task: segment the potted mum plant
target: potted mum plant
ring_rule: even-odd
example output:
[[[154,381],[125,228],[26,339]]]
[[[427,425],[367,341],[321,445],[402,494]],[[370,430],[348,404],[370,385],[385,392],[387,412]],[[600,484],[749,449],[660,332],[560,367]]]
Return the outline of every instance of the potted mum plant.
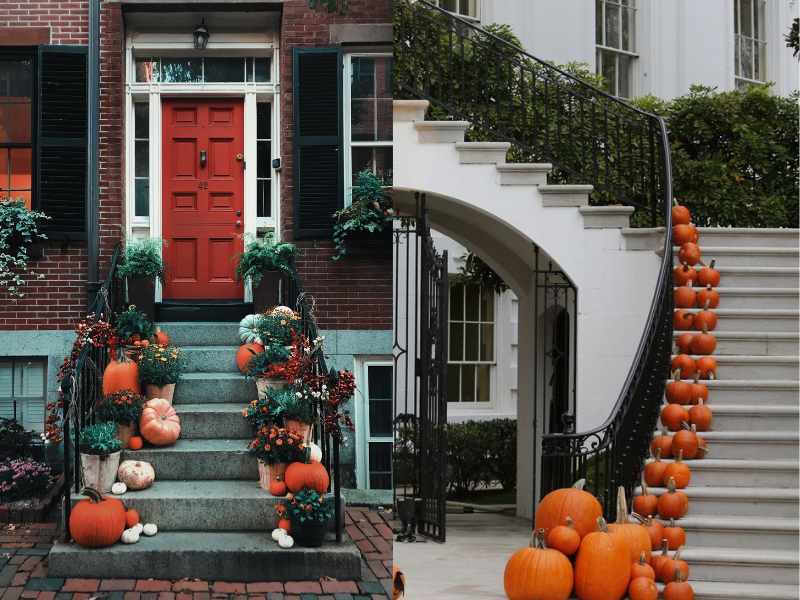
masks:
[[[253,302],[255,311],[259,313],[276,304],[280,301],[281,282],[285,283],[287,277],[295,277],[296,273],[293,260],[297,250],[296,246],[290,243],[275,242],[272,232],[261,238],[248,238],[244,251],[239,257],[236,273],[237,280],[250,279],[252,287]]]
[[[137,358],[139,350],[150,345],[149,339],[155,334],[155,328],[152,322],[145,313],[137,309],[137,305],[130,305],[125,310],[118,312],[115,316],[115,321],[114,326],[119,343],[125,348],[125,353],[127,357],[133,359]]]
[[[116,478],[117,470],[119,466],[122,443],[117,437],[117,431],[115,422],[109,421],[88,426],[81,430],[79,442],[82,476],[84,486],[95,489],[102,493],[109,492]]]
[[[104,421],[116,423],[116,435],[122,444],[122,448],[128,448],[131,438],[135,433],[137,423],[141,414],[145,398],[132,390],[120,390],[104,397],[97,409],[97,416]]]
[[[287,467],[289,463],[303,460],[306,454],[305,444],[301,436],[295,432],[272,425],[261,425],[248,447],[249,452],[258,459],[259,477],[259,486],[266,491],[270,491],[270,485],[272,481],[282,482]]]
[[[185,359],[181,350],[174,346],[163,346],[152,344],[141,349],[140,356],[138,361],[140,378],[145,386],[145,395],[148,400],[155,398],[163,398],[171,404],[174,394],[175,386],[185,368]]]
[[[315,404],[319,402],[320,394],[315,392],[307,385],[293,385],[276,398],[285,429],[299,433],[305,442],[311,442],[311,425],[313,421]]]
[[[337,252],[331,259],[338,260],[347,255],[392,256],[392,220],[393,210],[390,199],[384,187],[384,182],[371,171],[365,170],[357,174],[355,184],[352,189],[352,201],[350,205],[334,213],[333,240]]]
[[[324,495],[319,493],[315,490],[306,487],[295,494],[288,502],[288,513],[292,526],[291,531],[296,544],[306,547],[318,547],[322,545],[329,523],[333,516],[334,508],[331,502],[326,501]]]
[[[155,318],[155,278],[163,279],[164,268],[161,253],[163,244],[160,239],[152,238],[144,239],[130,239],[126,241],[123,259],[117,270],[117,275],[125,280],[128,303],[138,306],[151,321]]]
[[[255,324],[255,333],[263,346],[264,350],[254,354],[247,365],[246,375],[255,379],[260,396],[266,394],[268,389],[282,388],[287,385],[285,378],[272,376],[270,372],[275,370],[270,367],[286,363],[290,359],[292,348],[293,337],[300,324],[299,316],[287,307],[278,307],[267,314],[260,315]]]

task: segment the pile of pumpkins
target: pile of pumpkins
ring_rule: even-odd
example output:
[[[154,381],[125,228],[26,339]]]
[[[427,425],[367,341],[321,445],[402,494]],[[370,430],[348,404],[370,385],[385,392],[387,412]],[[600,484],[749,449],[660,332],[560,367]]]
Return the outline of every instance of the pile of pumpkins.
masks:
[[[120,541],[127,544],[137,543],[141,535],[152,536],[157,535],[158,529],[154,523],[142,524],[137,510],[130,508],[126,508],[123,502],[117,498],[103,496],[97,491],[91,488],[85,488],[81,491],[87,498],[79,501],[71,510],[69,522],[70,533],[75,542],[83,547],[98,548],[110,546]]]
[[[322,457],[321,449],[317,444],[308,443],[309,450],[309,463],[293,462],[288,465],[282,479],[273,479],[270,483],[270,494],[277,497],[284,497],[288,500],[292,499],[294,494],[305,488],[310,488],[320,494],[326,494],[330,485],[330,477],[325,466],[321,463]],[[290,534],[292,529],[291,521],[286,514],[287,509],[283,503],[278,503],[275,508],[278,519],[276,525],[271,534],[272,539],[282,548],[287,549],[294,546],[294,540]]]
[[[680,558],[679,551],[669,556],[669,546],[682,541],[676,526],[664,527],[660,522],[633,514],[633,522],[628,514],[624,487],[618,489],[616,522],[609,524],[603,519],[601,504],[593,495],[583,489],[586,480],[579,480],[573,487],[555,490],[544,497],[536,509],[535,524],[530,546],[514,553],[507,563],[504,574],[504,589],[509,600],[567,600],[573,592],[581,600],[620,600],[626,596],[633,600],[655,600],[659,597],[655,579],[665,582],[663,600],[691,600],[695,595],[688,581],[688,565]],[[661,554],[652,554],[660,548]]]

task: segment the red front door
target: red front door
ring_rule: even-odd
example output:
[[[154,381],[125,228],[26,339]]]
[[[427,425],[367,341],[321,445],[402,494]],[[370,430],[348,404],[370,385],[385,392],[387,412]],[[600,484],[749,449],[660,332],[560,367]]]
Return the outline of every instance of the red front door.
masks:
[[[165,265],[164,299],[243,299],[243,285],[235,279],[236,260],[242,251],[244,176],[243,99],[204,99],[200,100],[164,99],[162,103],[163,140],[162,149],[163,179],[163,230]]]

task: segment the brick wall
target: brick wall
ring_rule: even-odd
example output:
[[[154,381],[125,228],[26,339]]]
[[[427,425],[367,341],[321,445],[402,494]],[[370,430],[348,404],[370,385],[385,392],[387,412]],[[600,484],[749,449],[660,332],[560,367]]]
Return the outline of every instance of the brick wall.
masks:
[[[74,243],[65,248],[61,244],[54,242],[46,245],[42,257],[32,262],[30,267],[46,277],[42,280],[34,280],[26,288],[24,298],[14,302],[0,295],[0,330],[21,330],[72,329],[77,320],[84,315],[86,303],[86,243]],[[40,43],[82,45],[88,44],[88,3],[84,0],[24,0],[16,1],[0,0],[0,45],[32,45]]]
[[[334,253],[330,240],[299,241],[300,254],[298,268],[305,287],[316,298],[316,313],[322,329],[392,329],[392,260],[387,258],[348,257],[336,262],[329,260]],[[281,107],[282,113],[281,150],[282,161],[281,194],[281,225],[283,238],[291,241],[293,233],[293,193],[292,170],[293,158],[292,49],[296,47],[330,47],[330,25],[336,23],[391,23],[391,0],[349,0],[347,14],[329,13],[324,9],[310,10],[307,0],[287,0],[284,5],[281,32]]]

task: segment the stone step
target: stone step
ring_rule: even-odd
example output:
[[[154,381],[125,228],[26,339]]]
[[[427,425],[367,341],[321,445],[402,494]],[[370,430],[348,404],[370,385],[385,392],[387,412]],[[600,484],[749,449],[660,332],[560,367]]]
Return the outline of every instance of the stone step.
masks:
[[[719,287],[715,289],[720,293],[720,307],[729,309],[746,308],[761,308],[788,309],[797,310],[800,305],[800,292],[797,287],[775,288],[733,287]]]
[[[798,429],[800,408],[796,406],[749,405],[729,405],[713,402],[708,403],[713,412],[712,431],[719,432],[738,431],[756,433],[776,433],[789,432],[797,435]]]
[[[618,206],[608,205],[606,206],[588,206],[580,207],[578,210],[583,218],[583,225],[585,229],[623,229],[629,227],[630,221],[630,217],[634,211],[634,208],[629,206]]]
[[[798,586],[798,554],[796,550],[755,550],[745,547],[707,547],[688,544],[682,551],[682,557],[690,564],[690,582],[701,581],[759,584],[772,584]],[[739,596],[735,594],[730,600]]]
[[[800,535],[796,518],[780,518],[764,513],[757,518],[725,515],[693,515],[691,500],[689,514],[675,523],[686,529],[687,545],[696,546],[727,547],[744,547],[755,551],[768,550],[797,550]]]
[[[701,433],[702,437],[708,442],[709,448],[708,458],[745,460],[749,459],[764,460],[800,458],[800,435],[796,429],[780,431],[759,430],[753,431],[745,429],[734,430],[720,429]],[[717,416],[715,412],[713,427],[718,427],[716,421]]]
[[[792,585],[770,584],[764,583],[759,584],[706,581],[697,581],[690,578],[690,582],[693,588],[695,600],[798,600],[798,588]],[[659,590],[663,590],[664,584],[657,584]]]
[[[278,498],[259,488],[257,480],[237,480],[161,481],[157,480],[149,489],[135,491],[129,491],[119,497],[128,508],[136,508],[143,522],[155,522],[161,531],[271,531],[276,525],[275,505],[283,502],[286,498]],[[73,504],[85,497],[79,494],[72,494]],[[327,500],[334,502],[333,495],[328,493]]]
[[[559,185],[539,185],[538,190],[542,197],[542,202],[544,207],[583,207],[588,205],[589,197],[593,190],[593,185],[570,185],[563,184]]]
[[[700,237],[699,242],[701,246],[725,246],[748,247],[779,247],[798,248],[798,229],[770,228],[719,228],[699,227],[699,233]]]
[[[768,405],[796,405],[800,388],[800,382],[793,380],[726,380],[718,379],[703,381],[709,390],[709,402],[723,404],[740,404],[749,405],[755,401]]]
[[[186,404],[209,403],[235,403],[242,406],[258,396],[254,381],[245,379],[239,372],[207,372],[205,373],[185,373],[176,387],[173,401],[177,411],[179,405]]]
[[[721,487],[699,487],[691,483],[684,491],[690,499],[690,516],[712,515],[714,516],[722,514],[743,517],[760,517],[766,515],[782,518],[797,519],[800,512],[800,501],[795,490],[783,488]],[[659,496],[667,491],[665,487],[648,487],[649,493]],[[641,495],[641,488],[636,487],[634,494]]]
[[[509,142],[460,142],[456,144],[456,149],[459,154],[459,159],[461,164],[503,164],[506,160],[506,155],[511,145]]]
[[[747,246],[718,246],[700,240],[699,244],[701,249],[703,262],[708,265],[712,259],[716,260],[716,265],[730,267],[758,267],[762,266],[777,267],[800,267],[799,251],[797,247],[769,247]]]
[[[796,288],[798,284],[799,269],[792,267],[773,267],[769,266],[751,267],[738,267],[720,265],[716,267],[721,277],[720,285],[730,287]]]
[[[210,580],[237,581],[304,581],[332,578],[342,580],[361,579],[361,558],[358,548],[349,540],[339,544],[329,540],[320,548],[304,548],[297,546],[290,549],[280,549],[270,536],[270,532],[204,532],[164,531],[151,538],[142,537],[139,543],[129,545],[119,544],[103,549],[86,549],[73,544],[57,543],[50,552],[48,572],[50,577],[92,578],[161,579],[200,578]]]
[[[788,459],[754,460],[704,458],[699,460],[688,461],[690,465],[692,474],[691,485],[700,487],[704,486],[717,487],[723,486],[738,487],[754,487],[788,488],[797,491],[799,483],[797,461]],[[672,462],[669,458],[666,462]]]
[[[239,373],[235,360],[235,356],[239,346],[229,345],[221,345],[219,346],[183,346],[182,350],[186,358],[187,367],[185,371],[197,373],[220,372]]]
[[[771,356],[792,355],[797,352],[800,345],[800,334],[791,331],[785,332],[726,331],[714,331],[713,333],[717,340],[717,345],[714,356],[731,355]],[[685,332],[676,330],[673,337],[676,338]]]
[[[800,315],[800,311],[794,310],[764,309],[735,309],[719,308],[714,311],[719,316],[716,331],[733,331],[774,332],[797,331]],[[697,312],[701,309],[686,309],[692,312]]]
[[[547,183],[547,177],[552,168],[552,164],[548,163],[503,163],[496,166],[499,176],[499,181],[501,185],[543,185]]]
[[[797,378],[800,365],[800,358],[796,356],[758,356],[736,355],[714,355],[718,367],[715,379],[731,379],[735,380],[748,379],[764,379],[768,380],[783,379],[789,380]],[[696,359],[701,358],[697,355],[692,356]]]
[[[239,343],[238,328],[238,323],[220,322],[158,322],[157,325],[169,335],[172,344],[183,347],[190,346],[208,346],[233,345]]]
[[[248,439],[179,439],[174,446],[158,447],[149,446],[137,451],[124,451],[121,459],[137,459],[152,463],[158,480],[256,480],[258,476],[257,461],[248,454],[247,449]]]
[[[250,426],[241,414],[245,404],[223,403],[212,403],[208,404],[185,404],[175,405],[181,420],[181,439],[244,439],[249,437],[252,433]]]
[[[465,131],[470,127],[470,123],[466,121],[422,121],[413,123],[418,135],[419,143],[459,143],[464,142]]]

